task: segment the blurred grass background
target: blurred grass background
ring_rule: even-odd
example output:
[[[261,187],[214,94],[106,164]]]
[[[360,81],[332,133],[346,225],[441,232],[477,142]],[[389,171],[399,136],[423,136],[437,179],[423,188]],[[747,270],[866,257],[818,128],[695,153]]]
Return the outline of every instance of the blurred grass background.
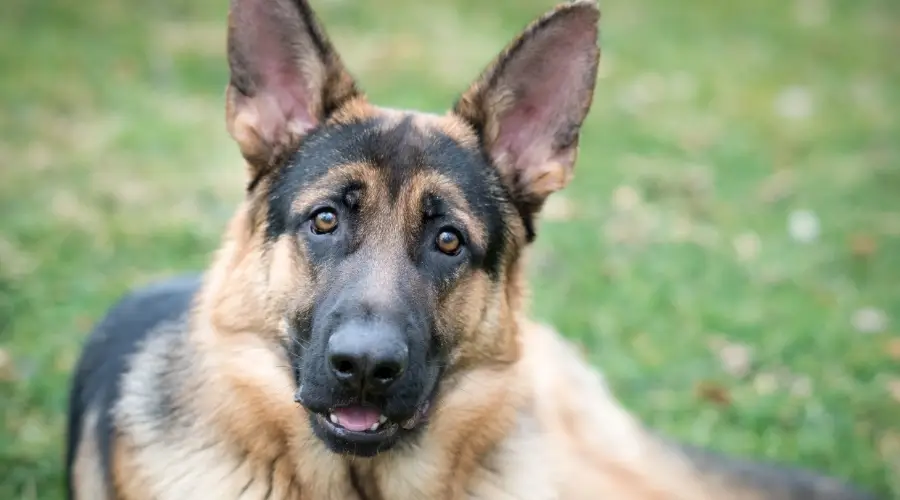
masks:
[[[757,0],[753,2],[604,0],[601,73],[593,108],[584,131],[576,182],[549,204],[531,260],[535,313],[584,345],[627,406],[667,435],[720,451],[799,464],[850,479],[886,496],[900,497],[900,66],[900,3],[890,0]],[[0,24],[0,499],[62,499],[62,443],[68,377],[85,334],[107,307],[128,288],[153,278],[205,265],[242,193],[243,171],[238,152],[223,128],[225,0],[159,1],[99,0],[88,2],[6,0]],[[358,1],[314,0],[339,50],[374,101],[383,105],[442,111],[524,24],[553,4],[553,0]]]

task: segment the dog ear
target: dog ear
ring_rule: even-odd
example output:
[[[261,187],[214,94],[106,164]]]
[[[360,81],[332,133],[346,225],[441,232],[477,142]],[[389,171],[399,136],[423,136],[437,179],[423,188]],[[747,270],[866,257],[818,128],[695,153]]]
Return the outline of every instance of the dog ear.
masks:
[[[539,210],[548,195],[564,187],[570,181],[576,157],[580,128],[591,106],[599,58],[598,37],[599,10],[594,0],[577,0],[562,4],[535,21],[493,61],[471,87],[457,100],[453,111],[471,124],[479,134],[483,145],[527,221]]]
[[[228,22],[227,47],[230,79],[226,94],[226,121],[228,130],[251,167],[251,184],[268,173],[296,148],[304,136],[348,100],[359,94],[353,79],[346,70],[306,0],[231,0]]]

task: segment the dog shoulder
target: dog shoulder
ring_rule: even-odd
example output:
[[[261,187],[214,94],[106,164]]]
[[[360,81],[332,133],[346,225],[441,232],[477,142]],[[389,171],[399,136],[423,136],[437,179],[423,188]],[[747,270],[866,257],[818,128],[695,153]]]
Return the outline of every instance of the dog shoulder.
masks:
[[[131,361],[144,347],[147,341],[160,334],[163,324],[168,331],[185,330],[185,315],[200,284],[199,276],[182,276],[144,286],[127,293],[112,307],[89,335],[75,370],[69,396],[66,463],[69,498],[104,498],[112,479],[114,437],[117,433],[112,411],[121,397],[121,383],[126,373],[134,368]]]

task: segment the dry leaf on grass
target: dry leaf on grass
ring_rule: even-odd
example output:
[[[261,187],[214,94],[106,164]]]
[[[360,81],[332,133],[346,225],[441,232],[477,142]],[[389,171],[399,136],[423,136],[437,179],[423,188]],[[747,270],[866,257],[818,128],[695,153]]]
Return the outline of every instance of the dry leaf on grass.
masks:
[[[853,256],[862,259],[871,257],[877,252],[878,248],[877,240],[872,235],[863,233],[856,233],[850,239],[850,249]]]
[[[886,343],[886,351],[889,357],[894,360],[900,361],[900,338],[891,338]]]
[[[763,202],[768,203],[774,203],[790,197],[794,193],[795,179],[795,173],[791,170],[779,170],[763,181],[758,190],[758,195]]]
[[[730,406],[732,402],[732,398],[727,388],[722,385],[712,381],[700,381],[695,387],[695,393],[696,397],[702,400],[710,402],[718,406]]]
[[[14,363],[12,357],[9,352],[2,348],[0,348],[0,381],[9,382],[16,380],[16,373]]]

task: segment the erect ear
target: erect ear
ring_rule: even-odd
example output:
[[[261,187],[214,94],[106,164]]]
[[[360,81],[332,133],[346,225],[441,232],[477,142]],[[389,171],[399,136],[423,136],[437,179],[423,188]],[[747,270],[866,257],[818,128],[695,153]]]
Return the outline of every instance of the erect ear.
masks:
[[[347,72],[306,0],[231,0],[227,44],[230,79],[226,94],[226,119],[228,131],[238,144],[251,169],[251,184],[267,174],[298,146],[303,137],[349,99],[359,94],[353,79]]]
[[[560,5],[536,20],[490,64],[478,79],[455,103],[454,112],[472,124],[479,133],[483,145],[513,196],[514,200],[528,220],[539,210],[548,195],[564,187],[570,181],[576,157],[580,127],[591,106],[599,58],[597,39],[600,13],[594,0],[577,0]]]

